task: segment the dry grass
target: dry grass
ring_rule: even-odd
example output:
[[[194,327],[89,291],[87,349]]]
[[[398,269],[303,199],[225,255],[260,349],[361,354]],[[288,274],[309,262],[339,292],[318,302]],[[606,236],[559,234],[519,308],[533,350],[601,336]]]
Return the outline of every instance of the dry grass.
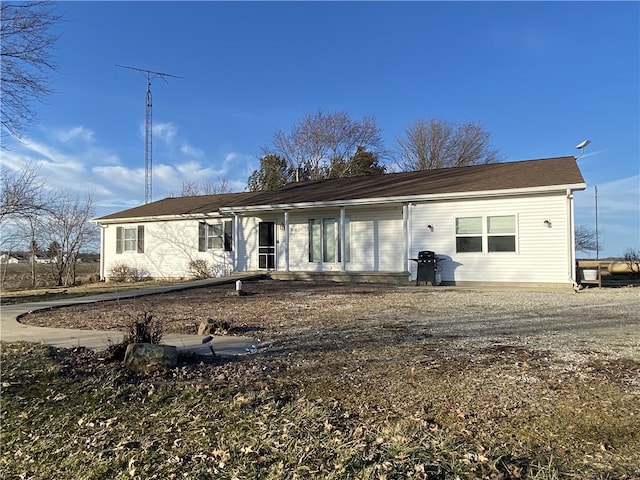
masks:
[[[38,346],[3,345],[2,470],[8,478],[274,478],[378,479],[533,478],[629,479],[640,477],[640,321],[637,316],[640,299],[634,289],[564,293],[469,291],[371,285],[299,284],[295,282],[260,282],[245,284],[249,296],[227,296],[227,286],[172,293],[157,298],[69,308],[30,316],[28,323],[119,329],[124,312],[153,311],[155,318],[164,319],[165,331],[191,331],[200,320],[210,317],[231,322],[233,332],[261,337],[259,353],[226,361],[186,358],[175,371],[143,377],[131,376],[118,365],[85,350],[53,350]]]
[[[29,288],[31,275],[30,265],[18,264],[0,265],[3,275],[0,285],[1,300],[2,304],[9,304],[44,301],[66,297],[74,297],[136,289],[146,286],[153,286],[170,284],[170,281],[158,280],[139,282],[131,282],[121,283],[111,282],[107,283],[99,281],[99,262],[80,262],[77,267],[76,285],[61,287],[56,286],[50,265],[44,264],[36,265],[37,277],[36,288]]]

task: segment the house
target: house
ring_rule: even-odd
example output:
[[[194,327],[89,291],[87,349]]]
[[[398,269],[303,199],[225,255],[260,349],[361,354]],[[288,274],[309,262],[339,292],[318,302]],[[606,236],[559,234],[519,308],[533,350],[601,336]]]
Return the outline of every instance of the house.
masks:
[[[0,264],[12,264],[25,263],[23,262],[22,262],[20,257],[15,256],[9,253],[0,253]]]
[[[574,157],[553,158],[421,171],[293,183],[274,191],[233,193],[217,195],[168,198],[95,219],[101,230],[101,276],[107,279],[112,268],[123,264],[144,271],[154,278],[188,278],[192,261],[205,262],[219,272],[264,271],[277,278],[326,278],[347,280],[408,282],[416,280],[418,263],[414,260],[421,251],[433,251],[440,259],[441,283],[455,285],[479,283],[569,285],[575,282],[574,225],[573,192],[587,188]]]

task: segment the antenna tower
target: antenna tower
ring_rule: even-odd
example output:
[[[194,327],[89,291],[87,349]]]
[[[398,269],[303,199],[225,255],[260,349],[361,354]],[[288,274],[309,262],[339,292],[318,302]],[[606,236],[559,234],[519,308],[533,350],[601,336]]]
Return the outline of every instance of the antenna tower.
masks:
[[[116,64],[116,67],[124,68],[137,71],[145,75],[147,79],[146,104],[145,117],[145,204],[152,201],[152,105],[151,80],[157,77],[161,78],[167,82],[166,77],[181,78],[181,77],[165,73],[144,69]]]

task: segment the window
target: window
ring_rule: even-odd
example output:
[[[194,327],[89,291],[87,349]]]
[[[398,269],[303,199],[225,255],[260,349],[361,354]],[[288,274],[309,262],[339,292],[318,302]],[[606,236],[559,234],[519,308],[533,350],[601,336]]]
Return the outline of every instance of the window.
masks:
[[[488,246],[488,252],[516,252],[516,227],[515,216],[491,216],[487,218]]]
[[[471,252],[482,252],[482,217],[464,217],[456,219],[456,253]]]
[[[222,224],[207,224],[207,249],[221,249],[223,245],[223,228]]]
[[[309,262],[341,262],[340,237],[340,224],[338,219],[332,218],[326,218],[324,219],[309,219],[308,223],[309,227]],[[345,218],[345,261],[350,262],[350,223],[348,218]]]
[[[226,221],[216,223],[208,224],[205,222],[199,222],[198,241],[198,250],[202,252],[213,249],[224,249],[224,251],[232,251],[232,220],[224,220]]]
[[[124,227],[116,227],[116,253],[120,254],[124,252],[131,252],[144,253],[144,228],[143,224],[138,226]]]
[[[482,252],[516,252],[516,215],[500,215],[502,216],[472,217],[464,217],[456,218],[456,253]],[[486,224],[486,229],[482,227]]]

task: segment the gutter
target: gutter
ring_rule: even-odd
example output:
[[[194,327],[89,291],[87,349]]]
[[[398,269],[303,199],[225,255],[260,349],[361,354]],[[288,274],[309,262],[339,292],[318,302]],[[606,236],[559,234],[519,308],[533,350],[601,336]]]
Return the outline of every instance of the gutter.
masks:
[[[346,200],[335,200],[316,202],[285,203],[277,204],[224,207],[219,208],[218,212],[203,213],[161,215],[116,218],[103,220],[99,219],[91,219],[93,223],[101,225],[176,220],[186,220],[210,218],[223,218],[243,213],[252,213],[281,211],[285,210],[340,207],[393,204],[430,202],[444,200],[488,198],[529,195],[538,193],[574,191],[587,189],[585,183],[574,184],[530,187],[505,190],[493,190],[436,194],[410,195],[387,197],[375,197]]]
[[[505,190],[497,190],[436,194],[410,195],[391,197],[375,197],[347,200],[335,200],[319,202],[307,202],[280,204],[246,206],[222,207],[218,210],[221,214],[242,213],[300,209],[366,205],[377,204],[417,203],[444,200],[471,199],[496,197],[530,195],[535,193],[554,192],[564,192],[568,190],[583,190],[587,187],[585,183],[580,184],[547,186],[533,187]]]

